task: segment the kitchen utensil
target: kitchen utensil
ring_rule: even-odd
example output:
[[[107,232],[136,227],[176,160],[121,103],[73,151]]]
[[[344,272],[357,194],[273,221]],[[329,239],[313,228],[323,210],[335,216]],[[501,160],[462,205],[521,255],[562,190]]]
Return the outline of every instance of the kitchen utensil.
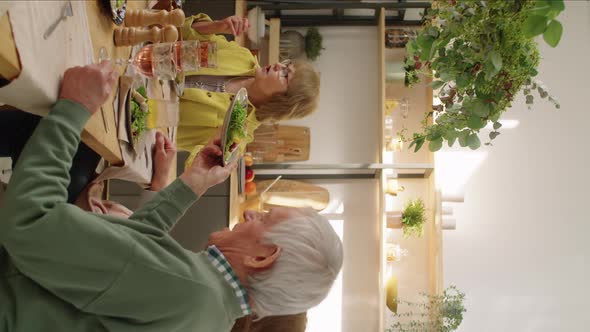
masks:
[[[255,7],[248,12],[248,19],[250,26],[247,32],[248,39],[255,45],[259,45],[260,39],[264,37],[265,33],[265,15],[263,11],[262,11],[260,7]]]
[[[247,145],[247,151],[252,153],[256,163],[268,162],[304,161],[309,159],[310,151],[310,129],[306,127],[280,125],[262,125],[254,132],[254,141]]]
[[[44,34],[43,37],[45,39],[49,38],[49,37],[54,31],[60,23],[68,17],[74,16],[73,15],[73,10],[72,5],[70,1],[67,1],[62,9],[61,16],[52,24],[49,27]]]
[[[311,207],[317,211],[325,209],[328,205],[330,201],[330,194],[326,188],[301,181],[291,180],[282,180],[275,182],[277,180],[264,180],[257,182],[257,188],[264,193],[264,197],[259,196],[262,205],[261,210],[266,210],[278,206],[303,207]]]
[[[269,190],[271,188],[282,178],[282,175],[280,175],[272,182],[260,193],[260,197],[259,202],[258,211],[263,211],[263,207],[265,200],[265,195]]]

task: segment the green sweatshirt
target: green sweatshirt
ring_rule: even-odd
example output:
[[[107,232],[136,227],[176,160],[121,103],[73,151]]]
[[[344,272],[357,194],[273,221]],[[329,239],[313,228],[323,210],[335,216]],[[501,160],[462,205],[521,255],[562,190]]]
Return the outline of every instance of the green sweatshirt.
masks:
[[[185,250],[167,233],[197,198],[179,178],[126,220],[111,216],[90,213],[66,202],[71,162],[80,140],[80,134],[90,115],[80,104],[60,99],[47,117],[42,120],[22,153],[0,208],[0,331],[23,332],[123,331],[160,332],[186,331],[197,332],[214,332],[229,331],[236,318],[242,316],[239,302],[230,286],[208,261],[205,253],[196,254]]]

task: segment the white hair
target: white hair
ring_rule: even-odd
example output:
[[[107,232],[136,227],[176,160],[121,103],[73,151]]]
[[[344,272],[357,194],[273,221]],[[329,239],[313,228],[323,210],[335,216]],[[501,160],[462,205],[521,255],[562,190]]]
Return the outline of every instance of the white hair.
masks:
[[[283,221],[277,224],[264,234],[264,240],[281,248],[281,254],[271,269],[265,272],[249,276],[248,292],[254,304],[253,309],[257,319],[273,315],[288,315],[302,313],[319,304],[327,295],[342,266],[343,258],[342,242],[326,218],[310,208],[301,209],[304,216]]]

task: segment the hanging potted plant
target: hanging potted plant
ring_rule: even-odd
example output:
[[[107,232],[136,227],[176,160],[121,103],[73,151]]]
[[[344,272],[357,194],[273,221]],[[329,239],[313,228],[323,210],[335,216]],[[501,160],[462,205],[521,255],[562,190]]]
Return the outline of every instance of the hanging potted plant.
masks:
[[[416,38],[406,45],[408,55],[405,61],[406,85],[410,86],[420,80],[419,74],[433,75],[432,88],[439,91],[437,96],[441,102],[433,111],[427,113],[422,132],[412,134],[411,144],[417,152],[427,141],[430,151],[438,151],[446,141],[450,147],[457,141],[462,147],[479,148],[481,143],[478,133],[489,124],[493,129],[489,134],[488,146],[499,134],[501,114],[508,109],[518,92],[523,91],[526,97],[526,104],[530,107],[534,101],[533,93],[537,92],[538,96],[549,100],[556,108],[560,107],[558,101],[550,95],[543,84],[535,80],[540,59],[538,46],[533,37],[542,34],[546,42],[553,47],[558,45],[562,32],[562,24],[555,19],[564,8],[564,0],[491,0],[485,1],[463,0],[434,0],[431,9],[425,17],[425,25]]]
[[[454,331],[461,325],[463,318],[463,313],[467,311],[464,305],[465,295],[454,286],[450,286],[444,290],[442,295],[431,295],[421,294],[425,299],[421,302],[417,302],[399,301],[393,316],[397,320],[385,332],[432,331],[443,332],[449,332]],[[400,308],[405,308],[409,309],[398,312]]]
[[[312,27],[307,30],[305,37],[305,49],[306,55],[309,60],[314,61],[321,55],[322,50],[324,50],[323,45],[323,38],[319,31],[316,27]]]
[[[409,237],[414,236],[421,237],[423,233],[423,225],[426,220],[425,210],[423,201],[421,199],[417,199],[408,201],[403,211],[404,212],[387,212],[387,228],[403,228],[404,237]]]

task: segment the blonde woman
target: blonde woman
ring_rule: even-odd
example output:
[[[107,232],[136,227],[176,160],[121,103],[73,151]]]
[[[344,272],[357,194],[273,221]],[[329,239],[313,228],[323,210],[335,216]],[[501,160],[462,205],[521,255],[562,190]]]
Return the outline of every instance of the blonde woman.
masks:
[[[304,61],[286,61],[261,68],[256,59],[249,50],[233,42],[229,42],[219,33],[241,35],[249,26],[248,19],[232,16],[215,22],[204,14],[198,14],[186,19],[182,32],[183,39],[188,40],[213,41],[217,42],[218,68],[202,68],[196,72],[188,72],[184,91],[180,101],[180,117],[177,143],[178,149],[191,152],[186,165],[191,163],[195,156],[201,148],[215,133],[222,124],[226,113],[235,94],[241,88],[247,88],[249,103],[249,113],[246,121],[247,135],[246,142],[253,140],[253,132],[261,123],[306,117],[316,109],[319,95],[319,76],[312,66]]]

